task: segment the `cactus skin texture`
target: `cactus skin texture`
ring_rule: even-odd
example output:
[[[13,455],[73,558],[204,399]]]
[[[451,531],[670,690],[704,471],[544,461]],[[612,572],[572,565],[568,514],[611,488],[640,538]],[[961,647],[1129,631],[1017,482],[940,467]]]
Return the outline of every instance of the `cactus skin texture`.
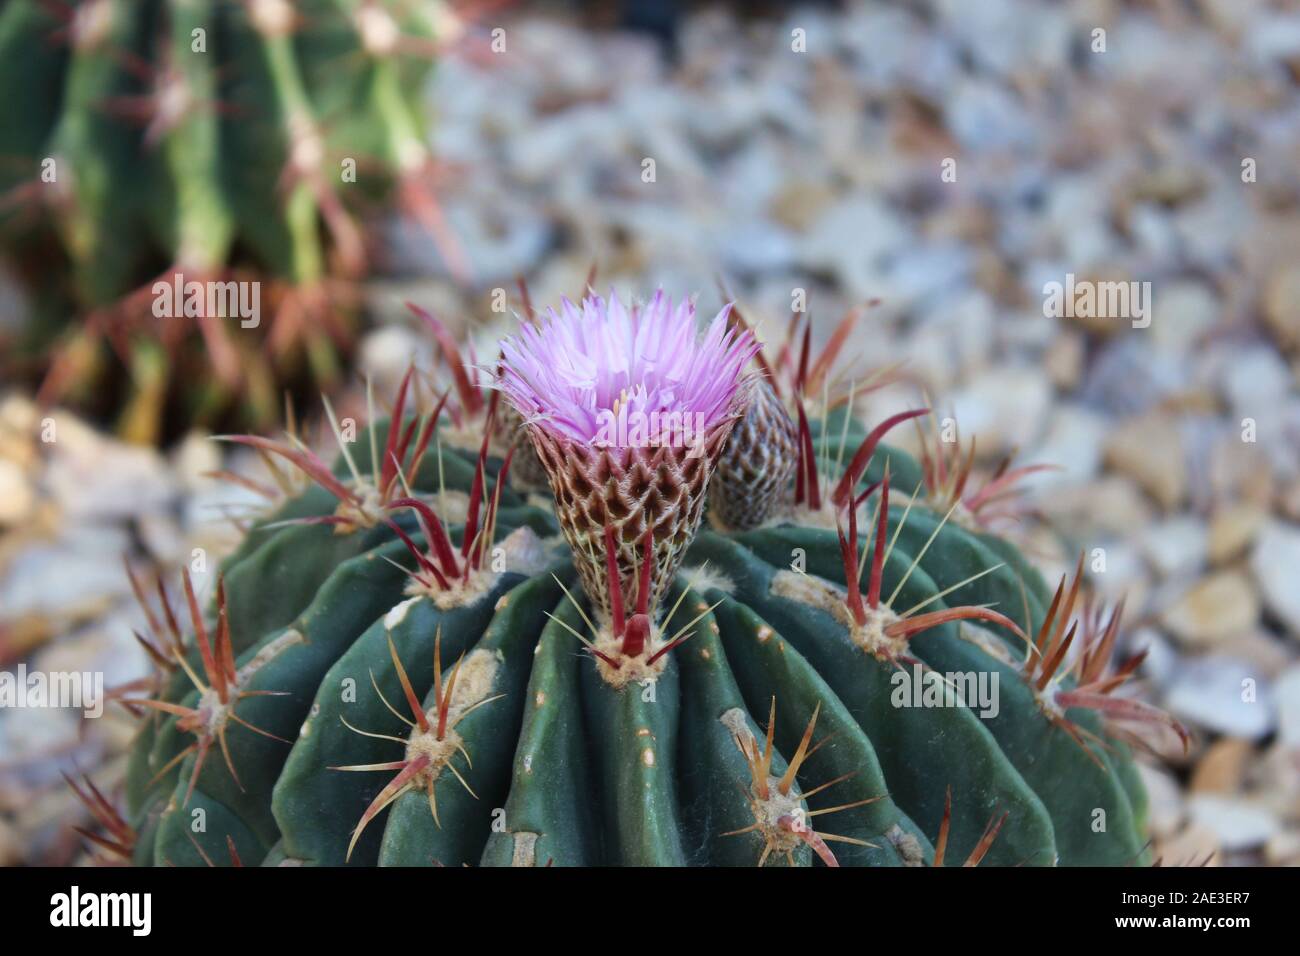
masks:
[[[436,56],[429,5],[381,0],[10,0],[0,10],[0,88],[11,94],[0,123],[0,249],[32,288],[35,320],[15,349],[32,358],[27,372],[43,376],[42,397],[120,413],[119,427],[135,440],[157,440],[166,397],[178,401],[186,420],[212,421],[234,409],[237,421],[268,425],[280,411],[280,385],[287,381],[327,383],[335,376],[350,327],[347,286],[365,267],[366,251],[356,213],[397,189],[406,209],[430,209],[431,161],[426,145],[420,93]],[[258,331],[241,330],[238,317],[155,316],[153,285],[180,273],[186,282],[260,282]],[[54,353],[48,372],[39,357]]]

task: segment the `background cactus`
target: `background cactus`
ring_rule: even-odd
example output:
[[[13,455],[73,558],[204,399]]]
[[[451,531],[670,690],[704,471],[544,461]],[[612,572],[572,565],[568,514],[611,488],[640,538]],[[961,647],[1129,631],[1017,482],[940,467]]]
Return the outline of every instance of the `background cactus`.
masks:
[[[396,186],[405,210],[434,215],[421,95],[435,52],[435,4],[384,0],[11,0],[0,11],[0,87],[14,94],[0,124],[0,246],[32,287],[34,320],[19,347],[41,373],[41,354],[55,348],[43,389],[46,399],[68,396],[99,403],[101,412],[122,408],[122,428],[139,440],[157,439],[168,397],[183,419],[212,420],[236,405],[246,420],[269,424],[280,408],[280,382],[306,370],[317,383],[332,377],[347,339],[348,289],[337,282],[361,273],[368,255],[355,214],[363,200],[380,199]],[[243,333],[230,317],[154,316],[152,284],[179,273],[188,281],[261,280],[259,333]],[[109,386],[103,372],[123,368],[132,385]]]
[[[387,421],[372,425],[331,469],[295,444],[239,438],[304,470],[317,484],[283,504],[223,566],[212,611],[204,617],[186,578],[183,614],[160,586],[146,643],[160,667],[158,695],[123,699],[146,714],[128,776],[126,818],[117,818],[91,790],[114,851],[141,863],[472,864],[931,864],[1129,864],[1145,860],[1145,801],[1120,724],[1179,725],[1135,700],[1114,695],[1138,661],[1111,668],[1120,619],[1080,608],[1082,567],[1053,593],[1009,544],[927,505],[923,466],[880,439],[918,409],[866,430],[844,405],[823,418],[799,412],[798,482],[756,528],[698,530],[681,513],[695,506],[653,486],[675,478],[673,466],[645,473],[627,448],[594,452],[581,465],[547,447],[521,389],[501,384],[526,420],[560,510],[510,488],[511,450],[501,461],[489,449],[499,395],[483,402],[478,456],[441,441],[445,398],[422,409],[409,375]],[[994,708],[952,697],[932,675],[983,674],[999,688]],[[709,442],[747,411],[750,381],[728,364],[713,369],[719,381],[735,375]],[[572,483],[603,473],[576,518]],[[606,310],[599,300],[586,316],[599,324]],[[936,700],[901,700],[905,687]],[[678,543],[666,547],[660,518]],[[502,363],[519,368],[518,347]]]

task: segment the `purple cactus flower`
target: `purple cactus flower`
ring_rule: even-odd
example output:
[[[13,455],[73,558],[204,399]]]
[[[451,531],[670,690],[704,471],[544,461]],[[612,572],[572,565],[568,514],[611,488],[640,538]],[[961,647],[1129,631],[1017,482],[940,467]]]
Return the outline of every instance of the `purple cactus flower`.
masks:
[[[687,299],[675,304],[661,290],[646,304],[626,306],[613,291],[607,299],[591,294],[579,306],[565,298],[558,311],[552,307],[537,324],[525,324],[518,334],[502,342],[502,360],[496,383],[526,420],[540,424],[558,437],[578,442],[623,445],[622,441],[602,441],[602,433],[624,437],[628,430],[610,431],[611,421],[648,421],[651,415],[680,416],[705,434],[732,412],[733,401],[745,380],[745,369],[759,346],[750,333],[729,328],[730,304],[720,311],[701,336],[697,330],[695,305]]]

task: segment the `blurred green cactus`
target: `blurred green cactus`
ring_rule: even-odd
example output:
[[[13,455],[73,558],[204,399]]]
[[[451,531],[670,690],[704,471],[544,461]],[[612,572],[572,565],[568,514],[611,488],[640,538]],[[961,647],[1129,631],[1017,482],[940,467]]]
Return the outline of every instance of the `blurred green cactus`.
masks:
[[[33,319],[12,351],[20,371],[44,376],[43,397],[80,399],[103,412],[120,411],[122,428],[140,441],[158,438],[165,404],[184,421],[228,419],[266,424],[276,416],[281,384],[297,375],[321,383],[332,378],[349,337],[348,280],[363,272],[368,254],[356,214],[364,200],[382,200],[399,190],[404,209],[428,210],[431,170],[420,97],[438,48],[434,36],[440,4],[384,0],[9,0],[0,11],[0,86],[9,102],[0,120],[0,247],[31,290]],[[159,309],[154,284],[257,282],[258,315],[194,314],[175,304]]]

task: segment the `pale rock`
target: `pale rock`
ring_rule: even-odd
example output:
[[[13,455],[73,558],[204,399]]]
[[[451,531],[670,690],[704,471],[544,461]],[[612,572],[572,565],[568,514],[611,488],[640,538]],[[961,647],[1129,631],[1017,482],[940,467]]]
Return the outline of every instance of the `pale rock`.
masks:
[[[0,458],[0,526],[13,526],[24,523],[35,506],[35,493],[27,477],[16,462]]]
[[[1221,386],[1235,416],[1238,420],[1244,417],[1264,418],[1280,403],[1284,401],[1289,391],[1295,387],[1293,372],[1273,348],[1258,345],[1233,351],[1222,363]]]
[[[1282,746],[1300,752],[1300,665],[1293,665],[1276,679],[1274,687],[1279,709],[1279,740]]]
[[[360,375],[372,381],[377,394],[395,395],[402,379],[413,362],[420,368],[432,368],[434,348],[430,336],[421,334],[412,328],[396,324],[386,324],[368,333],[361,340],[357,362]]]
[[[1120,423],[1112,433],[1105,450],[1106,460],[1112,467],[1134,479],[1166,510],[1172,510],[1180,504],[1186,495],[1187,485],[1183,445],[1175,420],[1161,413],[1152,413]]]
[[[1254,740],[1267,736],[1275,727],[1275,708],[1271,685],[1256,669],[1239,660],[1218,653],[1186,662],[1171,682],[1166,695],[1166,705],[1173,714],[1196,725],[1218,733]]]
[[[1102,458],[1102,447],[1110,427],[1109,422],[1102,416],[1082,406],[1074,404],[1061,404],[1056,406],[1050,417],[1046,434],[1032,452],[1021,457],[1024,463],[1052,465],[1052,469],[1028,475],[1022,482],[1022,488],[1038,490],[1063,485],[1075,485],[1092,480],[1098,473]]]
[[[782,227],[762,219],[740,220],[729,227],[721,239],[720,256],[726,268],[742,277],[766,273],[788,271],[794,262],[795,243],[790,233]]]
[[[1082,378],[1086,354],[1086,344],[1082,334],[1071,331],[1052,336],[1043,359],[1043,365],[1052,383],[1055,387],[1064,391],[1072,390],[1078,386]]]
[[[1189,364],[1183,357],[1150,347],[1150,337],[1138,331],[1112,338],[1094,355],[1086,373],[1082,396],[1088,403],[1121,417],[1131,417],[1147,411],[1182,394],[1189,387]]]
[[[836,199],[835,193],[825,183],[800,179],[784,182],[771,200],[768,211],[773,220],[796,233],[804,233],[816,220]]]
[[[1279,740],[1268,747],[1262,756],[1250,770],[1249,790],[1256,798],[1271,808],[1280,816],[1290,819],[1300,818],[1300,761],[1295,748],[1288,747]]]
[[[998,83],[972,78],[957,86],[946,106],[948,128],[963,147],[974,152],[993,151],[1032,146],[1041,135],[1018,99],[1005,87]]]
[[[163,565],[168,566],[182,562],[187,556],[186,537],[175,518],[168,512],[151,512],[140,516],[136,523],[140,538],[153,559]]]
[[[1300,545],[1300,526],[1271,520],[1260,532],[1252,553],[1251,566],[1267,607],[1274,614],[1283,621],[1293,637],[1300,637]]]
[[[1146,529],[1140,539],[1146,557],[1157,574],[1164,578],[1178,577],[1199,571],[1205,564],[1208,548],[1208,532],[1203,522],[1198,518],[1188,515],[1180,515],[1163,520]]]
[[[1211,828],[1202,823],[1193,821],[1168,838],[1156,841],[1152,854],[1158,858],[1163,866],[1221,866],[1222,845],[1218,834]]]
[[[1300,58],[1300,14],[1289,15],[1278,13],[1272,15],[1254,18],[1245,37],[1245,49],[1261,63],[1284,62]]]
[[[553,242],[552,225],[536,209],[516,200],[509,202],[501,198],[502,191],[491,191],[482,183],[479,194],[449,197],[442,205],[448,232],[455,237],[457,252],[472,280],[480,285],[509,282],[516,276],[529,274]],[[409,218],[393,215],[383,226],[381,238],[386,269],[397,273],[427,276],[450,277],[449,246],[430,241],[427,228]],[[629,178],[639,181],[639,159],[628,158]]]
[[[0,710],[0,766],[29,763],[49,767],[49,755],[69,751],[77,745],[80,728],[83,724],[82,712],[66,708],[28,707],[17,707]]]
[[[1267,514],[1263,508],[1248,502],[1241,502],[1227,505],[1219,509],[1211,516],[1208,537],[1208,557],[1212,565],[1222,565],[1234,560],[1246,551],[1267,519]]]
[[[101,611],[130,591],[119,558],[131,548],[130,537],[124,529],[87,527],[79,528],[74,541],[28,547],[8,568],[8,572],[0,582],[0,621],[14,622],[29,616],[60,621],[75,620]]]
[[[1226,737],[1218,740],[1208,747],[1197,763],[1190,780],[1190,791],[1195,794],[1207,793],[1230,794],[1238,793],[1242,788],[1246,766],[1253,755],[1253,744],[1249,741],[1236,738]]]
[[[1071,27],[1063,9],[1049,5],[1032,5],[1013,0],[983,0],[976,4],[962,0],[941,0],[935,5],[946,33],[956,39],[981,71],[1011,76],[1036,67],[1055,71],[1060,63],[1067,61],[1070,53]]]
[[[1137,246],[1157,261],[1169,261],[1177,257],[1179,241],[1173,221],[1166,210],[1158,204],[1147,202],[1134,203],[1129,212],[1127,226]]]
[[[1216,646],[1217,650],[1241,660],[1262,674],[1278,674],[1288,667],[1296,658],[1296,652],[1292,644],[1262,627],[1257,627],[1225,639]]]
[[[1249,576],[1242,571],[1229,570],[1210,574],[1185,592],[1179,601],[1164,613],[1163,622],[1184,646],[1192,648],[1213,647],[1254,628],[1259,619],[1261,609],[1259,600]]]
[[[1217,32],[1227,37],[1238,39],[1243,31],[1260,22],[1260,16],[1271,4],[1271,0],[1206,0],[1203,8]]]
[[[1157,347],[1178,354],[1185,354],[1216,325],[1219,317],[1220,305],[1213,292],[1200,282],[1186,280],[1172,283],[1153,295],[1154,304],[1150,332]]]
[[[104,688],[113,688],[148,675],[151,668],[149,660],[132,635],[132,627],[144,634],[147,629],[141,615],[116,612],[102,621],[65,635],[59,640],[45,645],[33,658],[29,666],[45,672],[89,672],[103,674]]]
[[[1269,278],[1264,295],[1263,312],[1265,320],[1280,345],[1285,348],[1300,346],[1300,265],[1290,264],[1279,269]]]
[[[1139,761],[1136,765],[1148,796],[1149,820],[1152,836],[1158,839],[1166,839],[1175,835],[1186,819],[1185,802],[1181,787],[1176,779],[1165,770]]]
[[[169,454],[169,463],[175,477],[187,492],[194,492],[211,485],[214,480],[209,473],[222,469],[222,450],[219,442],[215,441],[208,432],[200,430],[190,430]]]
[[[170,504],[177,490],[161,455],[154,450],[115,442],[94,432],[89,426],[69,414],[57,414],[56,418],[56,438],[44,481],[47,492],[57,502],[70,522],[79,523],[94,520],[118,520],[164,508]]]
[[[880,295],[886,256],[910,242],[910,230],[905,222],[879,199],[863,195],[854,195],[832,204],[797,243],[797,259],[804,268],[835,274],[845,288],[865,299]]]
[[[1143,627],[1137,629],[1125,642],[1125,648],[1130,654],[1146,650],[1146,656],[1141,666],[1141,672],[1144,678],[1159,688],[1165,688],[1175,679],[1181,670],[1182,656],[1172,642],[1159,631],[1151,627]]]
[[[1241,202],[1235,190],[1211,190],[1199,201],[1181,206],[1174,212],[1174,221],[1185,258],[1204,269],[1222,271],[1235,261],[1240,243],[1255,224],[1249,205]]]
[[[1121,539],[1113,539],[1099,546],[1104,556],[1104,565],[1097,566],[1097,548],[1087,548],[1085,568],[1091,573],[1091,580],[1099,597],[1109,604],[1113,604],[1124,598],[1129,615],[1136,615],[1145,605],[1150,593],[1150,575],[1139,551],[1132,543]]]
[[[903,308],[928,308],[934,311],[925,321],[932,322],[937,318],[948,323],[955,334],[971,333],[962,325],[973,325],[977,331],[991,326],[992,305],[982,293],[970,293],[951,302],[949,295],[962,292],[968,285],[973,265],[969,250],[955,244],[925,244],[903,249],[890,262],[888,272],[891,285],[891,299]]]
[[[1135,483],[1124,475],[1105,474],[1083,486],[1054,488],[1051,495],[1043,496],[1040,505],[1051,519],[1077,533],[1092,536],[1127,535],[1136,527],[1144,527],[1152,518],[1152,508]]]
[[[1096,197],[1106,189],[1093,176],[1067,173],[1063,171],[1052,178],[1046,202],[1046,228],[1050,230],[1050,242],[1059,244],[1064,266],[1060,271],[1044,280],[1065,284],[1069,273],[1074,273],[1077,280],[1089,278],[1088,271],[1109,262],[1118,244],[1117,236]],[[1105,319],[1107,329],[1117,328],[1117,320]],[[1034,291],[1041,294],[1043,286],[1039,284]]]
[[[1278,493],[1277,510],[1278,514],[1294,522],[1300,522],[1300,478],[1289,483]]]
[[[729,218],[767,223],[766,211],[788,181],[781,152],[772,141],[764,139],[750,142],[719,169],[715,187],[719,194],[718,199],[729,212]],[[662,155],[657,151],[649,154],[657,157]]]
[[[1300,865],[1300,830],[1292,829],[1274,834],[1267,842],[1264,849],[1264,859],[1269,866],[1295,866]]]
[[[1043,375],[1035,368],[1017,365],[1004,365],[983,372],[952,396],[952,409],[963,435],[976,435],[980,446],[987,451],[1025,447],[1035,441],[1042,430],[1051,404],[1051,388]]]
[[[1243,851],[1260,847],[1280,830],[1280,824],[1275,814],[1254,802],[1243,798],[1226,797],[1214,794],[1193,794],[1187,802],[1192,821],[1213,831],[1219,839],[1225,852]]]

